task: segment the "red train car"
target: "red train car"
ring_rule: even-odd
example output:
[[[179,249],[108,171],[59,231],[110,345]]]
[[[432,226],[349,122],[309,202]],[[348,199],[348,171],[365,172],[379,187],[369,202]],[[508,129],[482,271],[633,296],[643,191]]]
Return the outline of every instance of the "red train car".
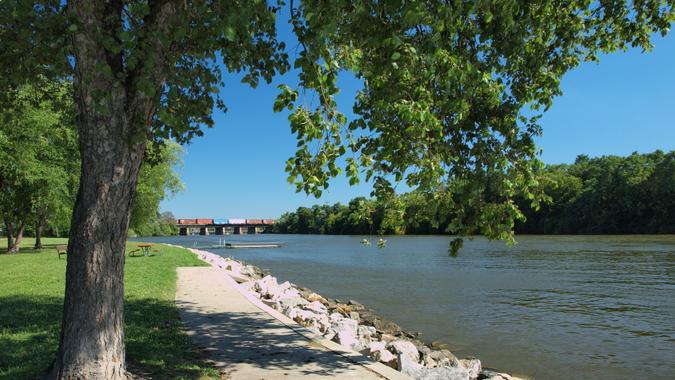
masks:
[[[263,221],[260,219],[246,219],[246,223],[252,225],[258,225],[263,224]]]
[[[196,219],[178,219],[178,224],[181,225],[185,225],[196,224]]]
[[[267,225],[271,225],[275,223],[275,220],[273,219],[265,219],[261,222],[263,222],[263,224]]]
[[[196,219],[196,224],[213,224],[213,219],[203,218],[198,218],[200,219]]]

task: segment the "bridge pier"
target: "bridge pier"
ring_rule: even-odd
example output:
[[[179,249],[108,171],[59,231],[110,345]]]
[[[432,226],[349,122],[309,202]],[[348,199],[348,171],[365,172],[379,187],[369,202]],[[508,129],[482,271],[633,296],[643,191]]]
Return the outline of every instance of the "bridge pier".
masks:
[[[187,227],[181,227],[179,230],[179,235],[182,236],[186,236],[188,235],[188,231]]]
[[[209,235],[209,232],[207,227],[201,227],[200,230],[199,234],[202,235]]]

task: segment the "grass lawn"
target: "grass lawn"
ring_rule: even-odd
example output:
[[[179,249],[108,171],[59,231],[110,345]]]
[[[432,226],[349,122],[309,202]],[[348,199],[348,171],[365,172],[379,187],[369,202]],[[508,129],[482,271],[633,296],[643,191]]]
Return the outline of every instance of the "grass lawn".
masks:
[[[34,239],[24,240],[20,254],[5,254],[7,240],[3,238],[0,248],[0,293],[0,379],[31,379],[43,377],[56,352],[61,323],[66,261],[64,257],[58,259],[54,245],[66,243],[65,239],[43,239],[44,250],[38,251],[33,250]],[[202,379],[220,378],[218,371],[204,362],[181,328],[178,311],[174,303],[176,284],[176,267],[206,265],[187,250],[159,245],[162,253],[149,256],[127,257],[125,271],[125,312],[127,363],[133,372],[139,372],[145,377],[161,379],[173,378]],[[135,247],[135,243],[128,243],[127,252]]]

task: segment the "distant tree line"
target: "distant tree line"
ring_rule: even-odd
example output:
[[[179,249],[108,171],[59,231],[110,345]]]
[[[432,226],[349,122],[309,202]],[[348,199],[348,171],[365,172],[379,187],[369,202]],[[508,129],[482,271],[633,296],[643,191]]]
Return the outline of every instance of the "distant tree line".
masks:
[[[634,153],[626,157],[612,156],[604,156],[597,158],[590,158],[584,155],[578,156],[573,164],[553,165],[546,167],[543,179],[544,192],[550,197],[550,201],[543,203],[539,211],[529,208],[527,202],[521,202],[520,206],[527,220],[517,225],[517,231],[523,233],[586,234],[675,233],[675,150],[667,153],[658,150],[648,154],[640,154]]]
[[[71,91],[72,86],[69,82],[43,79],[40,86],[23,86],[11,97],[0,93],[0,179],[0,233],[7,238],[7,251],[17,252],[24,236],[36,237],[35,248],[42,248],[42,236],[68,236],[73,208],[80,183],[80,152]],[[182,149],[179,145],[169,141],[163,141],[149,147],[140,175],[135,195],[130,223],[131,233],[143,235],[167,235],[176,233],[172,214],[159,215],[159,204],[162,199],[180,190],[183,186],[173,169],[180,161]]]
[[[610,156],[591,158],[584,155],[579,156],[573,164],[549,165],[540,170],[538,179],[546,200],[540,203],[537,210],[527,198],[514,199],[522,213],[513,227],[517,233],[548,234],[614,234],[675,233],[675,150],[668,153],[656,151],[648,154],[632,154],[626,157]],[[457,216],[451,191],[441,191],[431,194],[414,191],[384,200],[357,197],[347,204],[317,205],[310,207],[299,207],[296,211],[283,214],[275,224],[275,233],[319,234],[445,234]],[[470,210],[463,217],[472,218]],[[491,198],[487,193],[484,198]]]

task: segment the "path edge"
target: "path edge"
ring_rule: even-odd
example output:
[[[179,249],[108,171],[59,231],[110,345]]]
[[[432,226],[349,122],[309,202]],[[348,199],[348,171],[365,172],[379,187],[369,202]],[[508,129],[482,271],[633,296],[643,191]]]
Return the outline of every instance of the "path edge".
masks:
[[[255,297],[232,278],[226,269],[220,268],[200,259],[222,275],[225,280],[238,292],[257,308],[266,313],[300,335],[309,340],[324,347],[326,349],[387,379],[394,380],[411,380],[410,377],[390,367],[378,362],[374,361],[362,354],[329,340],[299,324],[290,318],[262,302],[261,300]],[[186,249],[198,257],[198,250],[184,247],[179,247]]]

